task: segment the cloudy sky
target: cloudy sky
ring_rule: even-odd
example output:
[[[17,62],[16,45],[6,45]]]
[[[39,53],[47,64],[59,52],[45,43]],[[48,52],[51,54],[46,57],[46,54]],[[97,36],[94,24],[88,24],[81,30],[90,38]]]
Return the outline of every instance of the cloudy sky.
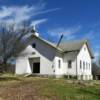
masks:
[[[19,24],[24,21],[28,21],[30,24],[31,25],[35,25],[37,30],[43,38],[56,42],[58,41],[61,34],[65,34],[64,35],[63,41],[66,41],[80,39],[88,39],[94,52],[95,56],[99,56],[98,55],[100,51],[100,1],[98,0],[0,0],[0,22],[3,21],[7,21],[5,22],[10,23],[14,22],[17,24]]]

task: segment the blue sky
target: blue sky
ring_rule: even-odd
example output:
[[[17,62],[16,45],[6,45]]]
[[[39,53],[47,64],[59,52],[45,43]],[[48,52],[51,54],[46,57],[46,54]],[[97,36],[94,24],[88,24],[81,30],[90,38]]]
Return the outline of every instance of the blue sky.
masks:
[[[100,0],[0,0],[0,21],[5,21],[9,23],[13,22],[13,21],[17,23],[18,24],[24,21],[29,21],[30,23],[30,25],[35,25],[37,30],[43,38],[56,42],[58,41],[61,34],[63,33],[64,35],[63,41],[73,40],[80,39],[85,39],[85,38],[89,40],[94,52],[95,56],[99,56],[98,55],[100,52],[100,11]]]

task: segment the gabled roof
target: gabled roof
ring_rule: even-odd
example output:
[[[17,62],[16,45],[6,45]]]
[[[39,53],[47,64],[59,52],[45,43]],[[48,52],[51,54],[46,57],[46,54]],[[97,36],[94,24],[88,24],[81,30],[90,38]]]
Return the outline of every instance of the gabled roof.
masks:
[[[63,49],[64,52],[69,52],[80,51],[83,45],[86,44],[88,48],[91,58],[94,58],[92,51],[90,48],[89,44],[87,40],[73,40],[75,41],[71,41],[65,42],[60,44],[59,47]]]
[[[44,39],[40,37],[38,37],[34,35],[30,36],[33,37],[34,37],[40,40],[41,41],[42,41],[56,49],[60,51],[60,52],[64,52],[63,51],[61,48],[57,47],[57,45]]]
[[[83,45],[83,44],[87,42],[86,40],[76,40],[74,41],[68,41],[67,43],[67,41],[60,44],[59,47],[63,49],[64,52],[69,51],[75,51],[80,50]]]
[[[32,39],[34,37],[47,44],[50,46],[51,46],[57,50],[63,53],[68,53],[68,57],[69,56],[72,58],[74,58],[75,56],[76,55],[77,56],[78,53],[81,49],[84,44],[86,44],[88,48],[91,58],[94,58],[92,51],[89,46],[89,44],[87,40],[78,40],[72,41],[68,41],[61,43],[60,44],[58,48],[57,45],[58,44],[55,44],[44,39],[40,37],[37,37],[37,36],[33,34],[31,37]],[[77,53],[75,52],[78,51]],[[74,56],[74,57],[71,57],[73,56]]]

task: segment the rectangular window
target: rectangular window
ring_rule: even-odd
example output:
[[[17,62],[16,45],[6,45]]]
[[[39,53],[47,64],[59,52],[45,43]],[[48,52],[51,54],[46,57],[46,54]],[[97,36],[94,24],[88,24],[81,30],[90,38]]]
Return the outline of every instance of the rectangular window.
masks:
[[[86,69],[88,69],[88,63],[86,61]]]
[[[91,69],[90,66],[90,62],[89,65],[89,69]]]
[[[72,66],[72,61],[70,59],[68,62],[68,68],[71,68]]]
[[[80,70],[82,67],[82,61],[80,59]]]
[[[58,60],[58,65],[60,69],[61,66],[61,60]]]
[[[84,47],[84,51],[86,51],[86,47]]]
[[[85,70],[85,62],[83,62],[83,70]]]

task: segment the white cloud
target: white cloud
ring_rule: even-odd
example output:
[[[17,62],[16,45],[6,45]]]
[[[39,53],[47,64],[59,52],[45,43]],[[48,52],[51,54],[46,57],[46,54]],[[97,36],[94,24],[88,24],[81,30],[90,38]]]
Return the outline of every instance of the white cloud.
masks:
[[[76,38],[75,37],[75,33],[77,33],[81,28],[81,26],[77,26],[77,27],[63,28],[59,28],[51,30],[48,31],[48,33],[52,36],[56,36],[60,37],[62,33],[64,36],[64,38],[68,39],[66,40],[68,40]]]
[[[34,26],[39,25],[47,21],[47,19],[39,19],[31,22],[31,26]]]
[[[10,16],[12,13],[12,9],[7,9],[7,7],[3,7],[5,6],[1,7],[0,14],[0,19]]]
[[[48,9],[46,10],[45,4],[46,3],[42,2],[41,3],[36,5],[30,6],[24,5],[26,6],[11,6],[7,7],[9,6],[4,6],[0,7],[0,20],[3,21],[10,23],[14,22],[17,23],[21,23],[21,22],[30,20],[30,19],[35,17],[36,16],[40,15],[41,14],[45,14],[46,13],[55,11],[60,9],[61,8]],[[37,20],[33,20],[33,23],[34,21],[36,25],[37,24],[39,23],[39,24],[44,22],[48,20],[42,18],[42,19]]]
[[[17,6],[9,7],[3,6],[2,8],[1,6],[0,13],[0,20],[5,21],[9,23],[14,21],[15,23],[19,23],[30,19],[32,16],[32,12],[35,11],[35,8],[33,7],[24,6],[20,7],[19,6],[15,7]]]
[[[33,14],[36,15],[43,14],[51,12],[62,9],[60,8],[53,8],[55,9],[50,9],[42,11],[41,11]]]
[[[0,15],[0,19],[9,20],[13,20],[17,23],[27,20],[29,20],[38,9],[36,8],[38,7],[32,6],[33,7],[26,6],[18,7],[20,6],[15,7],[17,6],[9,7],[3,6],[2,8],[1,6]]]

